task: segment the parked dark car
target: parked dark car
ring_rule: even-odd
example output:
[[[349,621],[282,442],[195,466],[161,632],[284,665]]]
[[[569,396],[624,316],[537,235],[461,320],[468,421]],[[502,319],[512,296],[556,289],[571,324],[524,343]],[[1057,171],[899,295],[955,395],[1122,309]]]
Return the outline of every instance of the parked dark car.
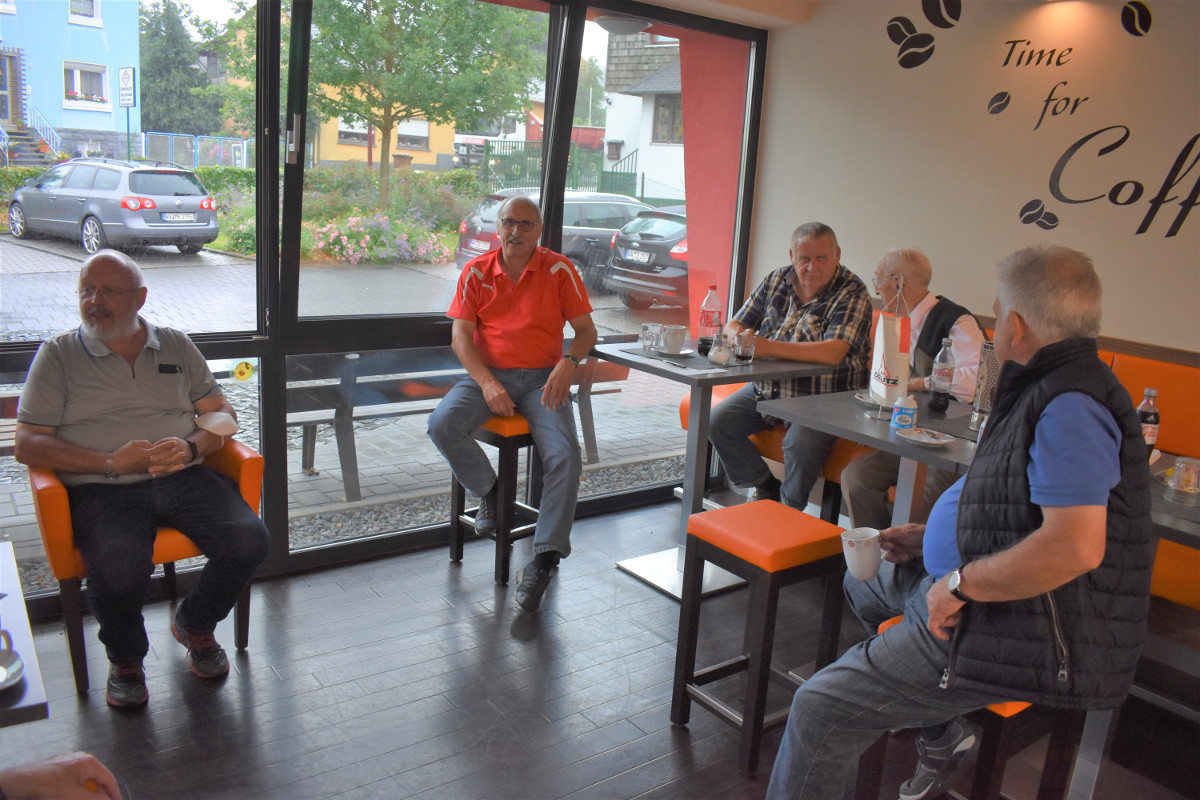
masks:
[[[77,240],[89,255],[107,246],[174,245],[183,253],[194,254],[218,237],[218,223],[214,201],[194,172],[170,163],[134,162],[115,159],[86,157],[72,159],[54,166],[13,193],[8,213],[9,230],[16,239],[36,233]]]
[[[625,195],[567,190],[564,196],[564,214],[561,252],[572,260],[580,270],[590,290],[602,289],[602,276],[606,266],[611,238],[617,230],[650,206]],[[496,234],[496,215],[503,200],[515,195],[526,195],[537,204],[540,194],[539,189],[500,189],[486,197],[460,225],[458,246],[454,258],[460,269],[470,259],[499,247],[499,240]]]
[[[647,309],[654,303],[676,306],[688,304],[686,207],[681,205],[642,211],[613,236],[606,279],[607,289],[616,293],[627,307],[634,309]]]

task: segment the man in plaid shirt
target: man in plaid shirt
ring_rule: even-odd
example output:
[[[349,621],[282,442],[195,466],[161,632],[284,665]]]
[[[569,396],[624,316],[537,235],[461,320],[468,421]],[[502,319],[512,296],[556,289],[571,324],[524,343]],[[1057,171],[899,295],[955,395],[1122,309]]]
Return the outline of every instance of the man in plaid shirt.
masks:
[[[761,282],[725,328],[728,336],[745,329],[756,330],[755,356],[837,365],[832,373],[815,377],[756,383],[744,387],[713,408],[709,438],[722,461],[730,481],[739,488],[756,487],[755,499],[777,499],[792,507],[803,509],[836,437],[791,424],[783,440],[785,474],[782,484],[773,476],[749,436],[779,422],[757,411],[758,400],[865,388],[868,383],[872,309],[866,284],[840,263],[841,252],[833,229],[820,222],[801,224],[792,234],[789,266],[773,271]]]

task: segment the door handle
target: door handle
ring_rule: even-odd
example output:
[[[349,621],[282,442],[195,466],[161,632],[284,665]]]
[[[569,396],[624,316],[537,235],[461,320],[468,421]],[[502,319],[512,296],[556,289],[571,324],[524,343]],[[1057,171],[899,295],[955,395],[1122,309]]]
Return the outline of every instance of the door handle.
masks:
[[[285,159],[287,164],[294,164],[298,163],[299,152],[297,131],[300,125],[300,113],[294,113],[292,119],[292,125],[286,133],[286,154]]]

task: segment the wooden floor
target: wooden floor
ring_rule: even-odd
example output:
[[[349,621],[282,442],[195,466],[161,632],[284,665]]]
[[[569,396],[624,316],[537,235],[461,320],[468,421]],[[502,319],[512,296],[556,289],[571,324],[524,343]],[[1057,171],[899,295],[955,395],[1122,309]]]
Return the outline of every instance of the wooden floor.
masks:
[[[36,759],[74,748],[92,751],[115,771],[128,798],[449,798],[761,798],[766,779],[750,780],[736,769],[736,734],[702,709],[694,708],[689,729],[672,728],[668,719],[678,604],[613,568],[616,560],[664,548],[675,541],[677,503],[578,522],[573,537],[575,554],[564,562],[538,615],[519,614],[507,588],[492,584],[492,543],[468,542],[463,565],[451,565],[442,549],[254,585],[249,650],[232,658],[233,670],[225,681],[207,684],[188,673],[183,650],[168,633],[170,606],[158,602],[145,609],[152,650],[146,662],[151,703],[143,712],[118,712],[103,703],[106,662],[90,617],[87,631],[92,692],[77,699],[60,626],[36,625],[38,653],[51,702],[50,719],[0,731],[0,765]],[[1102,797],[1114,800],[1196,797],[1199,730],[1144,706],[1126,709],[1113,751],[1101,774]],[[797,586],[784,593],[776,662],[789,667],[811,659],[819,586]],[[728,657],[739,649],[745,590],[706,600],[703,625],[720,634],[704,638],[702,658]],[[1017,796],[1036,779],[1037,762],[1032,754],[1010,769],[1006,789]],[[779,728],[768,735],[761,772],[768,774],[778,743]],[[860,634],[856,622],[843,626],[845,645]],[[529,558],[527,540],[516,547],[514,565]],[[908,775],[900,762],[889,771],[893,785]],[[217,629],[222,642],[233,641],[230,620]]]

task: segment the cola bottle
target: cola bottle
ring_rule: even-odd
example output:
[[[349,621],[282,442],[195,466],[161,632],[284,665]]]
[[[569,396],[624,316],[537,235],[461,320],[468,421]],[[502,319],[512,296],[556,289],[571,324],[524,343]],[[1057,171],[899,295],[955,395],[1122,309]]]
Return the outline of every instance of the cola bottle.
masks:
[[[949,406],[955,370],[955,363],[952,348],[951,338],[943,338],[942,347],[934,360],[930,377],[930,398],[928,404],[930,410],[937,413],[945,412]]]
[[[697,350],[699,355],[707,355],[712,345],[714,336],[721,331],[722,323],[722,311],[716,285],[710,285],[707,295],[700,307]]]
[[[1147,459],[1151,456],[1155,448],[1160,425],[1160,415],[1156,400],[1158,393],[1156,388],[1147,387],[1144,391],[1144,398],[1137,410],[1147,450]]]

